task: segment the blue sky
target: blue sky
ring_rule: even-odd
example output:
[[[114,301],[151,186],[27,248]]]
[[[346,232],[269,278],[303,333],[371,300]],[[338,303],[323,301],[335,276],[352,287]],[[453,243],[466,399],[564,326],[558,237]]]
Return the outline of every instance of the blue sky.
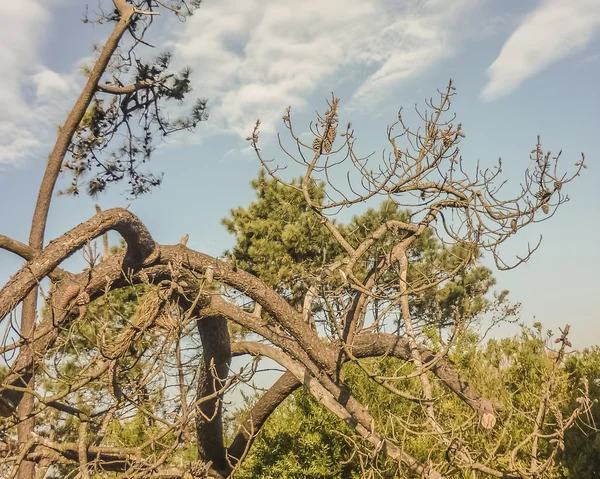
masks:
[[[549,221],[523,231],[503,250],[507,259],[522,253],[543,234],[543,245],[529,262],[512,272],[497,272],[498,289],[510,289],[512,298],[523,303],[522,320],[531,325],[534,317],[553,329],[570,322],[573,342],[577,348],[600,343],[600,317],[595,300],[599,290],[600,184],[597,141],[600,129],[600,0],[406,0],[328,0],[276,0],[205,0],[201,9],[184,24],[166,16],[156,19],[151,36],[157,52],[171,50],[177,65],[192,67],[194,94],[209,98],[210,119],[194,132],[174,138],[158,150],[151,167],[166,174],[163,185],[149,196],[133,201],[130,209],[142,218],[158,242],[173,243],[189,232],[191,247],[217,256],[233,242],[219,222],[232,208],[247,204],[254,198],[249,183],[260,167],[245,141],[256,119],[261,118],[265,156],[282,158],[273,141],[285,108],[291,104],[299,129],[304,129],[332,90],[341,98],[341,122],[353,121],[360,152],[380,154],[385,145],[385,126],[395,121],[398,108],[421,104],[452,78],[459,91],[453,106],[467,136],[461,147],[466,164],[490,166],[502,156],[505,178],[517,186],[539,133],[546,149],[563,151],[563,167],[568,171],[585,151],[589,167],[566,191],[572,199]],[[64,119],[83,80],[78,68],[93,58],[92,45],[108,36],[111,26],[82,24],[83,2],[72,0],[24,0],[0,5],[0,103],[0,232],[25,241],[45,160],[57,127]],[[48,241],[93,215],[95,202],[106,208],[130,203],[118,186],[96,199],[55,197],[47,235]],[[0,281],[5,282],[21,262],[0,251]]]

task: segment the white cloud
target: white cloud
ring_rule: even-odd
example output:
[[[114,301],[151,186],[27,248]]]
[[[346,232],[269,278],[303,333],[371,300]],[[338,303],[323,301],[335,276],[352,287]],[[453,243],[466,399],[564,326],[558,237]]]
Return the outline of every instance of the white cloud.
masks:
[[[2,107],[0,115],[0,164],[15,164],[37,153],[46,140],[54,134],[55,130],[52,121],[59,122],[57,115],[64,114],[65,105],[60,102],[74,89],[73,80],[50,70],[44,67],[39,56],[39,50],[51,18],[48,8],[57,2],[43,2],[39,0],[21,0],[3,4],[0,19],[0,63],[2,67],[0,78],[0,103]]]
[[[33,76],[33,81],[37,88],[36,92],[38,97],[43,98],[51,97],[57,94],[64,94],[75,89],[76,85],[72,78],[68,76],[59,74],[49,69],[44,69]]]
[[[370,49],[362,53],[362,57],[376,58],[381,65],[357,90],[353,99],[355,104],[365,105],[383,98],[389,90],[408,78],[417,76],[437,62],[452,55],[461,35],[458,25],[472,10],[482,2],[465,0],[451,2],[434,0],[429,0],[420,4],[419,8],[408,8],[392,16],[386,15],[380,20],[392,19],[387,25],[381,25],[378,35],[374,36]]]
[[[0,100],[3,106],[3,121],[5,116],[22,113],[24,104],[21,94],[24,80],[32,73],[32,64],[37,63],[37,45],[40,39],[40,35],[49,18],[48,12],[34,0],[24,0],[20,2],[7,2],[2,7],[2,15],[0,15],[0,63],[4,69],[0,77]]]
[[[523,81],[539,72],[551,64],[581,50],[592,41],[594,35],[600,28],[600,0],[544,0],[533,12],[528,15],[505,43],[498,57],[488,69],[489,80],[482,92],[482,99],[493,100],[514,91]]]
[[[14,122],[0,120],[0,168],[3,163],[12,163],[26,156],[25,152],[33,151],[40,146],[40,140],[31,130],[24,129]]]
[[[350,104],[357,108],[374,108],[405,79],[421,74],[434,63],[450,55],[462,35],[458,23],[469,15],[470,9],[486,0],[375,0],[367,2],[363,0],[245,0],[221,0],[217,2],[205,2],[199,12],[184,24],[155,22],[158,36],[174,35],[169,45],[174,51],[174,59],[178,64],[192,67],[195,92],[210,99],[211,121],[203,126],[203,133],[220,132],[236,133],[241,138],[247,137],[258,117],[263,121],[261,132],[273,132],[286,106],[292,105],[296,110],[306,106],[309,97],[317,91],[327,93],[341,84],[355,88]],[[55,133],[55,125],[62,121],[75,90],[75,76],[58,73],[47,68],[39,55],[44,37],[48,35],[51,8],[74,0],[25,0],[8,3],[0,20],[0,61],[6,73],[0,77],[0,100],[6,105],[0,117],[0,131],[7,132],[0,141],[0,163],[14,163],[40,152]]]
[[[211,99],[211,123],[208,127],[236,133],[243,138],[249,135],[256,118],[262,119],[262,132],[272,131],[288,104],[296,108],[305,106],[308,96],[318,90],[330,91],[332,84],[339,84],[350,75],[361,80],[352,99],[352,104],[359,107],[376,104],[382,99],[386,89],[397,86],[402,80],[420,73],[437,61],[449,55],[459,35],[455,24],[482,0],[457,0],[453,3],[442,0],[407,0],[402,2],[387,0],[366,2],[362,0],[305,0],[301,3],[294,0],[222,0],[218,2],[206,2],[198,13],[186,23],[180,34],[172,43],[176,61],[192,67],[195,91]]]

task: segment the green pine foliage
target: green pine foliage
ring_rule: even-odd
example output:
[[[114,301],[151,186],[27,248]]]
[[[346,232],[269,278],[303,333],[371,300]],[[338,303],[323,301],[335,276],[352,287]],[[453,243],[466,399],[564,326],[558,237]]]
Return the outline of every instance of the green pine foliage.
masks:
[[[494,463],[500,467],[508,465],[508,454],[529,432],[539,404],[539,398],[552,372],[554,357],[548,348],[550,336],[537,329],[523,327],[521,333],[514,337],[488,341],[482,348],[479,336],[473,333],[464,336],[450,356],[458,367],[485,396],[497,398],[505,404],[495,432],[489,434],[479,428],[466,407],[453,395],[445,394],[440,383],[434,383],[437,400],[438,420],[449,427],[462,427],[462,440],[474,446],[483,461],[492,450],[500,457]],[[336,478],[361,477],[362,468],[373,467],[380,478],[414,477],[381,454],[376,456],[344,423],[334,418],[303,389],[290,397],[268,420],[237,477],[247,479],[282,477],[293,479],[312,477]],[[361,368],[352,363],[345,366],[346,377],[357,399],[367,405],[375,418],[377,429],[389,437],[403,444],[416,454],[429,455],[435,462],[444,464],[447,477],[465,479],[473,477],[470,473],[453,468],[449,461],[454,451],[440,448],[433,437],[406,434],[410,426],[425,420],[420,406],[401,399],[369,379]],[[542,477],[583,479],[598,477],[598,462],[600,441],[598,432],[575,428],[567,434],[564,453]],[[581,379],[586,375],[590,381],[590,397],[600,400],[600,347],[573,354],[568,358],[558,374],[556,397],[566,416],[580,395]],[[384,375],[398,372],[404,366],[396,359],[388,358],[373,364],[378,374]],[[418,377],[402,382],[404,392],[416,394],[419,389]],[[600,409],[597,403],[592,411],[598,421]],[[531,457],[522,453],[522,460],[529,461]]]
[[[461,431],[460,437],[476,452],[481,463],[494,454],[494,467],[508,466],[510,452],[529,432],[550,374],[555,374],[555,397],[565,416],[576,406],[584,378],[588,379],[590,398],[600,398],[600,348],[593,348],[568,356],[557,372],[553,371],[555,356],[549,351],[553,337],[538,324],[511,338],[489,340],[482,347],[481,336],[469,329],[461,332],[450,352],[450,359],[486,397],[497,399],[505,405],[498,418],[498,425],[491,434],[481,429],[473,412],[431,375],[438,421],[446,428]],[[413,477],[409,472],[362,440],[349,426],[329,412],[304,389],[299,389],[280,405],[263,426],[247,457],[234,476],[241,479],[378,478]],[[257,199],[246,208],[237,208],[222,222],[237,240],[233,250],[239,267],[253,273],[283,294],[293,306],[300,308],[308,285],[316,278],[321,267],[342,255],[342,249],[296,190],[282,186],[262,173],[252,183]],[[509,303],[506,290],[492,298],[489,294],[496,283],[491,271],[479,263],[480,255],[459,245],[447,249],[431,233],[426,233],[411,246],[409,280],[451,272],[466,254],[472,258],[467,269],[423,293],[411,296],[411,313],[428,338],[428,347],[437,352],[442,348],[441,338],[456,309],[472,323],[491,310],[511,316],[517,309]],[[421,406],[391,393],[368,376],[404,377],[415,370],[411,364],[392,358],[374,358],[345,364],[343,374],[357,399],[369,407],[377,429],[419,457],[429,457],[448,478],[471,479],[472,475],[453,466],[454,449],[441,446],[439,441],[430,435],[409,434],[426,420]],[[85,315],[62,333],[38,378],[48,394],[59,392],[100,348],[130,322],[140,304],[153,288],[145,284],[116,290],[89,304]],[[167,417],[164,390],[151,386],[134,400],[139,407],[123,410],[103,433],[103,444],[120,448],[146,445],[145,453],[158,456],[166,449],[161,445],[177,442],[173,431],[166,433],[159,443],[150,439],[161,435],[162,424],[150,416]],[[565,437],[565,449],[543,478],[600,478],[600,435],[589,428],[572,428]],[[346,224],[335,224],[351,242],[358,244],[387,220],[408,221],[410,213],[385,200],[377,209],[369,209]],[[143,351],[153,349],[154,333],[149,331],[132,344],[133,349],[119,359],[117,373],[122,383],[148,367],[149,362]],[[89,415],[102,406],[102,398],[110,396],[111,383],[97,380],[80,389],[69,404]],[[50,408],[43,419],[62,442],[77,442],[79,419]],[[390,230],[381,245],[370,249],[356,275],[363,278],[388,246],[402,239],[401,234]],[[184,443],[167,459],[170,465],[198,459],[194,435],[188,431]],[[418,377],[392,381],[395,387],[407,394],[419,396],[420,386]],[[383,282],[391,295],[398,284],[397,273],[391,268]],[[58,479],[76,471],[77,465],[62,465],[52,472]],[[600,409],[596,403],[587,422],[599,425]],[[101,431],[90,422],[89,443],[97,439]],[[312,184],[314,198],[324,198],[323,185]],[[530,461],[526,449],[516,460]],[[252,404],[252,400],[236,417],[240,419]],[[118,477],[110,472],[92,479]]]
[[[244,461],[242,469],[234,476],[239,479],[263,478],[268,479],[308,479],[312,478],[327,479],[342,477],[350,478],[359,477],[357,466],[352,457],[352,447],[342,437],[352,435],[351,429],[311,397],[307,391],[301,389],[292,394],[273,414],[261,430],[260,438],[253,447],[251,455]]]
[[[262,169],[258,177],[251,182],[258,198],[247,208],[240,207],[231,211],[231,218],[226,218],[221,221],[229,232],[235,235],[236,245],[233,250],[239,267],[257,276],[286,297],[293,305],[299,305],[306,290],[306,280],[311,280],[310,275],[325,263],[334,260],[342,251],[326,229],[322,227],[318,218],[310,209],[299,192],[283,186],[268,178]],[[323,200],[322,185],[313,185],[313,197]]]
[[[235,236],[236,244],[231,253],[235,254],[239,267],[257,276],[286,297],[291,304],[300,307],[308,286],[319,274],[322,266],[338,259],[343,253],[342,248],[316,215],[307,205],[300,191],[281,185],[262,170],[252,184],[257,199],[246,208],[240,207],[231,211],[231,216],[222,220],[227,230]],[[411,298],[412,313],[416,321],[443,326],[451,322],[454,308],[458,308],[463,317],[474,318],[492,305],[486,295],[496,283],[491,270],[476,263],[481,256],[458,244],[446,249],[429,231],[416,240],[410,250],[409,282],[419,284],[419,278],[429,278],[446,274],[454,269],[468,254],[474,258],[467,270],[440,285]],[[346,225],[336,223],[336,219],[331,219],[346,238],[358,245],[383,223],[390,220],[407,221],[410,214],[391,201],[384,201],[378,209],[370,209],[355,217]],[[386,248],[402,239],[403,233],[389,231],[383,239],[371,248],[355,274],[361,280],[373,265],[380,260]],[[382,282],[387,297],[395,293],[398,286],[397,272],[391,268]],[[324,198],[324,185],[312,184],[311,194],[318,202]],[[496,302],[505,303],[507,292],[503,292]],[[293,185],[301,183],[299,178]]]
[[[569,477],[578,479],[595,478],[600,478],[600,431],[591,429],[586,430],[577,428],[567,431],[565,441],[565,449],[562,461],[569,472]],[[581,381],[585,378],[589,386],[590,398],[597,399],[587,420],[596,428],[600,428],[600,346],[596,346],[586,349],[568,358],[565,365],[565,370],[570,374],[569,383],[571,406],[575,405],[579,396]]]
[[[474,445],[481,462],[493,452],[496,466],[508,466],[510,450],[530,432],[539,404],[540,394],[552,374],[556,377],[554,395],[566,414],[571,410],[581,377],[586,374],[597,379],[590,392],[598,398],[600,366],[597,349],[572,356],[558,372],[553,371],[555,358],[548,348],[550,336],[543,336],[540,324],[533,329],[524,328],[518,337],[488,341],[482,348],[480,336],[470,329],[462,333],[449,354],[454,363],[486,397],[495,398],[506,404],[498,419],[500,435],[483,431],[469,409],[432,377],[439,420],[445,427],[461,429],[462,440]],[[237,208],[222,222],[237,240],[233,251],[241,267],[259,277],[285,295],[292,304],[299,308],[308,283],[316,277],[321,266],[335,260],[342,252],[340,246],[305,203],[301,192],[281,185],[261,171],[252,183],[257,199],[246,208]],[[303,389],[289,397],[268,420],[237,476],[243,479],[281,477],[292,479],[310,477],[336,478],[361,477],[364,470],[377,471],[376,478],[410,477],[410,473],[371,449],[343,423],[329,413]],[[473,322],[489,311],[501,312],[504,317],[513,317],[519,307],[509,303],[507,290],[490,297],[495,280],[490,269],[479,264],[481,256],[459,244],[446,248],[429,232],[415,242],[410,252],[409,280],[414,283],[421,277],[434,277],[453,270],[461,260],[470,255],[469,266],[450,280],[411,298],[412,316],[425,330],[433,350],[441,349],[440,336],[456,311]],[[413,366],[392,358],[378,358],[344,366],[345,377],[357,399],[368,406],[375,419],[377,429],[390,438],[404,444],[418,457],[430,457],[448,477],[471,478],[470,474],[452,467],[451,458],[455,451],[442,447],[432,436],[407,434],[411,426],[426,421],[421,406],[399,397],[370,379],[367,375],[398,376],[411,374]],[[587,436],[580,430],[572,430],[569,435],[575,447],[567,445],[565,452],[544,477],[594,477],[590,471],[598,470],[593,454],[598,450],[598,435]],[[387,220],[408,221],[409,214],[390,201],[383,201],[378,209],[369,209],[346,225],[335,223],[339,230],[356,246]],[[361,279],[390,245],[402,239],[401,233],[389,231],[381,244],[371,249],[357,275]],[[420,387],[418,377],[397,382],[397,387],[408,394],[419,395]],[[398,282],[396,273],[392,268],[382,283],[388,286],[387,294],[393,294]],[[313,185],[313,197],[323,199],[323,185]],[[515,460],[530,461],[525,449]]]

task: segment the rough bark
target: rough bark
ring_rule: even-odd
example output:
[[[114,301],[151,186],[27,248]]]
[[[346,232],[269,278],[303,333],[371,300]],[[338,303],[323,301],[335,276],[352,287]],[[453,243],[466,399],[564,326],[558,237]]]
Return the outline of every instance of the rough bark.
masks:
[[[261,397],[252,408],[241,425],[237,434],[227,450],[229,460],[234,467],[244,456],[244,455],[250,448],[253,442],[264,423],[280,404],[294,391],[302,385],[300,381],[290,372],[286,371]]]
[[[227,324],[229,319],[261,335],[279,349],[256,343],[235,343],[234,353],[265,354],[289,370],[258,403],[246,419],[244,426],[227,452],[223,443],[221,398],[216,397],[202,403],[202,413],[213,420],[197,420],[198,449],[202,457],[210,460],[221,474],[227,475],[250,445],[256,432],[280,402],[302,383],[332,412],[352,426],[364,439],[385,450],[388,455],[424,477],[438,479],[442,477],[372,429],[373,418],[344,385],[336,381],[334,373],[340,350],[339,345],[324,343],[295,310],[278,294],[259,279],[224,262],[182,246],[158,246],[138,218],[125,210],[115,209],[101,213],[49,244],[47,248],[31,257],[31,251],[15,243],[4,241],[6,248],[30,257],[28,264],[18,272],[0,292],[0,313],[11,306],[6,299],[23,297],[39,280],[55,271],[58,264],[94,238],[109,230],[119,231],[128,244],[127,253],[110,258],[80,275],[64,274],[51,299],[54,316],[43,320],[34,337],[32,350],[41,355],[56,338],[59,330],[76,313],[73,299],[84,293],[91,299],[104,293],[107,285],[112,289],[148,279],[169,278],[173,268],[203,274],[210,270],[213,278],[238,290],[256,301],[270,317],[269,321],[249,313],[217,296],[202,304],[197,312],[200,317],[198,327],[203,344],[204,355],[199,377],[199,396],[206,397],[217,392],[227,375],[231,353]],[[419,351],[424,364],[432,363],[431,370],[466,403],[480,414],[500,407],[486,400],[462,379],[451,362],[420,346]],[[392,335],[380,334],[358,334],[348,349],[356,357],[391,355],[410,360],[411,352],[407,341]],[[23,404],[23,392],[13,389],[27,383],[27,356],[21,353],[15,361],[12,375],[5,379],[10,386],[0,393],[0,399],[11,406]]]
[[[119,232],[128,244],[127,252],[124,259],[123,267],[128,268],[140,263],[149,256],[155,250],[155,244],[150,234],[138,218],[123,208],[115,208],[102,213],[79,225],[50,243],[44,250],[37,254],[7,282],[0,292],[0,321],[45,277],[62,262],[90,241],[107,231],[112,230]]]
[[[227,323],[227,319],[221,316],[204,317],[197,321],[197,327],[201,337],[203,352],[198,377],[197,399],[209,396],[222,389],[229,372],[229,367],[231,360],[230,338]],[[223,416],[222,395],[218,395],[213,398],[200,404],[201,413],[196,420],[196,429],[199,457],[207,461],[212,461],[214,469],[225,472],[229,469],[223,438]]]
[[[292,373],[298,381],[302,383],[319,402],[354,429],[362,438],[369,442],[377,448],[382,448],[389,457],[403,464],[415,473],[426,479],[443,479],[442,475],[432,468],[420,462],[404,451],[402,447],[398,446],[379,434],[373,427],[374,419],[368,411],[354,398],[346,387],[335,384],[328,378],[317,379],[311,376],[309,371],[280,351],[262,343],[250,342],[238,343],[238,350],[245,349],[246,353],[268,357],[278,363]]]
[[[29,241],[29,246],[35,250],[42,250],[44,242],[44,235],[48,218],[49,209],[55,186],[64,158],[72,139],[94,96],[99,80],[104,73],[113,54],[117,48],[122,37],[129,26],[131,19],[134,14],[134,7],[121,0],[115,0],[115,6],[119,11],[121,17],[101,52],[99,57],[89,76],[85,86],[65,122],[60,129],[56,143],[48,159],[32,219]],[[24,299],[22,304],[20,334],[26,339],[33,335],[37,314],[38,291],[34,286]],[[19,440],[22,444],[27,441],[33,429],[33,423],[31,419],[20,423],[18,430]],[[33,397],[28,394],[19,405],[19,415],[22,419],[32,412],[34,404]],[[29,479],[34,476],[35,471],[33,463],[25,462],[19,469],[18,479]],[[29,347],[26,343],[23,348],[26,355]],[[29,353],[30,363],[34,357]],[[0,313],[0,320],[5,316]]]

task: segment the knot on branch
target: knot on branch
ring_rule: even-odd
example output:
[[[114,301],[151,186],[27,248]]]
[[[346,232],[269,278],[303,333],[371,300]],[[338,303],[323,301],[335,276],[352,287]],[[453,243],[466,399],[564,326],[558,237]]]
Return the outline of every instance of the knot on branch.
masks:
[[[503,404],[497,402],[493,402],[483,398],[480,398],[480,405],[477,411],[480,419],[480,424],[485,431],[491,431],[494,427],[497,421],[497,417],[496,412],[503,409]]]
[[[154,241],[154,246],[152,250],[144,260],[143,262],[143,266],[148,266],[153,264],[157,262],[160,258],[160,253],[159,244],[155,242]]]

